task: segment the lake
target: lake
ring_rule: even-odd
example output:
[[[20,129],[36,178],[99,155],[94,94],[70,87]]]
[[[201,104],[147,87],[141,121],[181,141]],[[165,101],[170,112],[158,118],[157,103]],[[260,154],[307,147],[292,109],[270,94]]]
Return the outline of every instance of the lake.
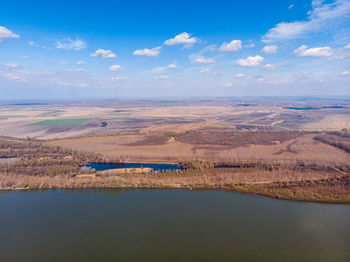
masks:
[[[285,261],[334,261],[341,262],[350,261],[350,205],[337,205],[288,201],[228,192],[213,191],[166,190],[84,189],[80,190],[18,191],[0,191],[0,261],[140,261]]]
[[[180,170],[180,166],[177,164],[171,164],[151,163],[88,163],[87,166],[93,168],[97,171],[103,171],[111,169],[115,169],[134,168],[142,168],[140,167],[147,168],[152,168],[154,172],[155,171],[165,171],[169,170],[171,171],[176,170]]]

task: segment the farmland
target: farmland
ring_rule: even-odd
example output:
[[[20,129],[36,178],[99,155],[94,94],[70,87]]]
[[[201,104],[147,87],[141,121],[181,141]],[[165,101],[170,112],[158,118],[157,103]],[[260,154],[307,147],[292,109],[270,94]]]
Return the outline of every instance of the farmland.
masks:
[[[75,118],[71,119],[59,119],[49,120],[45,120],[35,123],[33,123],[33,125],[44,126],[69,126],[82,125],[92,120],[92,118]]]
[[[0,131],[3,136],[1,153],[4,158],[0,164],[0,184],[2,188],[40,188],[63,187],[73,188],[82,187],[138,187],[167,188],[197,188],[230,190],[298,200],[332,202],[349,202],[350,192],[348,178],[350,171],[349,137],[350,123],[350,103],[345,100],[314,100],[306,101],[264,99],[243,101],[235,99],[217,99],[219,100],[133,101],[104,101],[84,104],[80,103],[60,104],[3,105],[0,117]],[[144,163],[180,163],[186,168],[182,171],[167,171],[161,174],[150,173],[148,169],[133,170],[101,171],[81,167],[93,161],[112,163],[129,162]]]

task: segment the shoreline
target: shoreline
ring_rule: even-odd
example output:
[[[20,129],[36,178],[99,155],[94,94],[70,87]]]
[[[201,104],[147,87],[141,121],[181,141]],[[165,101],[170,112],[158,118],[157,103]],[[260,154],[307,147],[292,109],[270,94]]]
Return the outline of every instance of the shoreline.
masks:
[[[188,184],[161,184],[162,181],[156,181],[159,183],[139,183],[135,180],[123,181],[123,177],[117,176],[108,176],[102,179],[100,177],[90,178],[73,178],[65,183],[60,183],[53,181],[47,182],[58,178],[46,178],[45,183],[39,184],[33,179],[29,179],[28,183],[24,186],[19,184],[6,187],[2,186],[0,176],[0,191],[15,191],[38,190],[75,189],[100,189],[104,188],[109,189],[117,188],[124,189],[173,189],[196,190],[214,190],[231,192],[268,197],[278,199],[306,202],[337,204],[350,204],[350,174],[342,177],[335,177],[326,179],[299,181],[271,182],[255,183],[253,182],[232,184],[234,183],[210,184],[200,184],[196,183]],[[336,193],[332,193],[336,188]]]

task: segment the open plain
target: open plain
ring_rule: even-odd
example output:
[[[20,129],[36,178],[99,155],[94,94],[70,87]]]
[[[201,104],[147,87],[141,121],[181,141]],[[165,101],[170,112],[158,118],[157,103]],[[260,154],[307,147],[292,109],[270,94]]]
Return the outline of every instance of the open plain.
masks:
[[[149,187],[212,188],[262,194],[283,198],[314,201],[337,202],[350,202],[349,180],[350,162],[350,100],[314,99],[234,99],[187,100],[134,100],[81,102],[19,103],[5,103],[1,104],[0,127],[2,138],[1,188],[87,187]],[[82,167],[90,162],[123,163],[127,162],[146,163],[178,163],[184,168],[181,172],[167,171],[160,175],[147,169],[112,172],[98,171]],[[52,166],[60,167],[67,165],[63,172],[47,167],[48,159],[52,159]],[[51,156],[37,152],[53,150]],[[5,146],[14,142],[19,149],[10,151],[16,146]],[[37,153],[28,156],[27,150],[33,151]],[[44,166],[37,170],[41,160]]]

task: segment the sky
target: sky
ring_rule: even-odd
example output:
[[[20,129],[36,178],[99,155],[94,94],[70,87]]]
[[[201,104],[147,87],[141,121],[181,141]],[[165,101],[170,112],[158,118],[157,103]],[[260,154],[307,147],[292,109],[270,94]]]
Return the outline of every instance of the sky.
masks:
[[[75,1],[59,0],[32,1],[0,0],[0,100],[116,98],[170,97],[308,96],[323,97],[337,96],[350,97],[350,0],[334,0],[330,1],[314,0],[242,0],[238,1],[210,0],[143,1],[123,0]]]

